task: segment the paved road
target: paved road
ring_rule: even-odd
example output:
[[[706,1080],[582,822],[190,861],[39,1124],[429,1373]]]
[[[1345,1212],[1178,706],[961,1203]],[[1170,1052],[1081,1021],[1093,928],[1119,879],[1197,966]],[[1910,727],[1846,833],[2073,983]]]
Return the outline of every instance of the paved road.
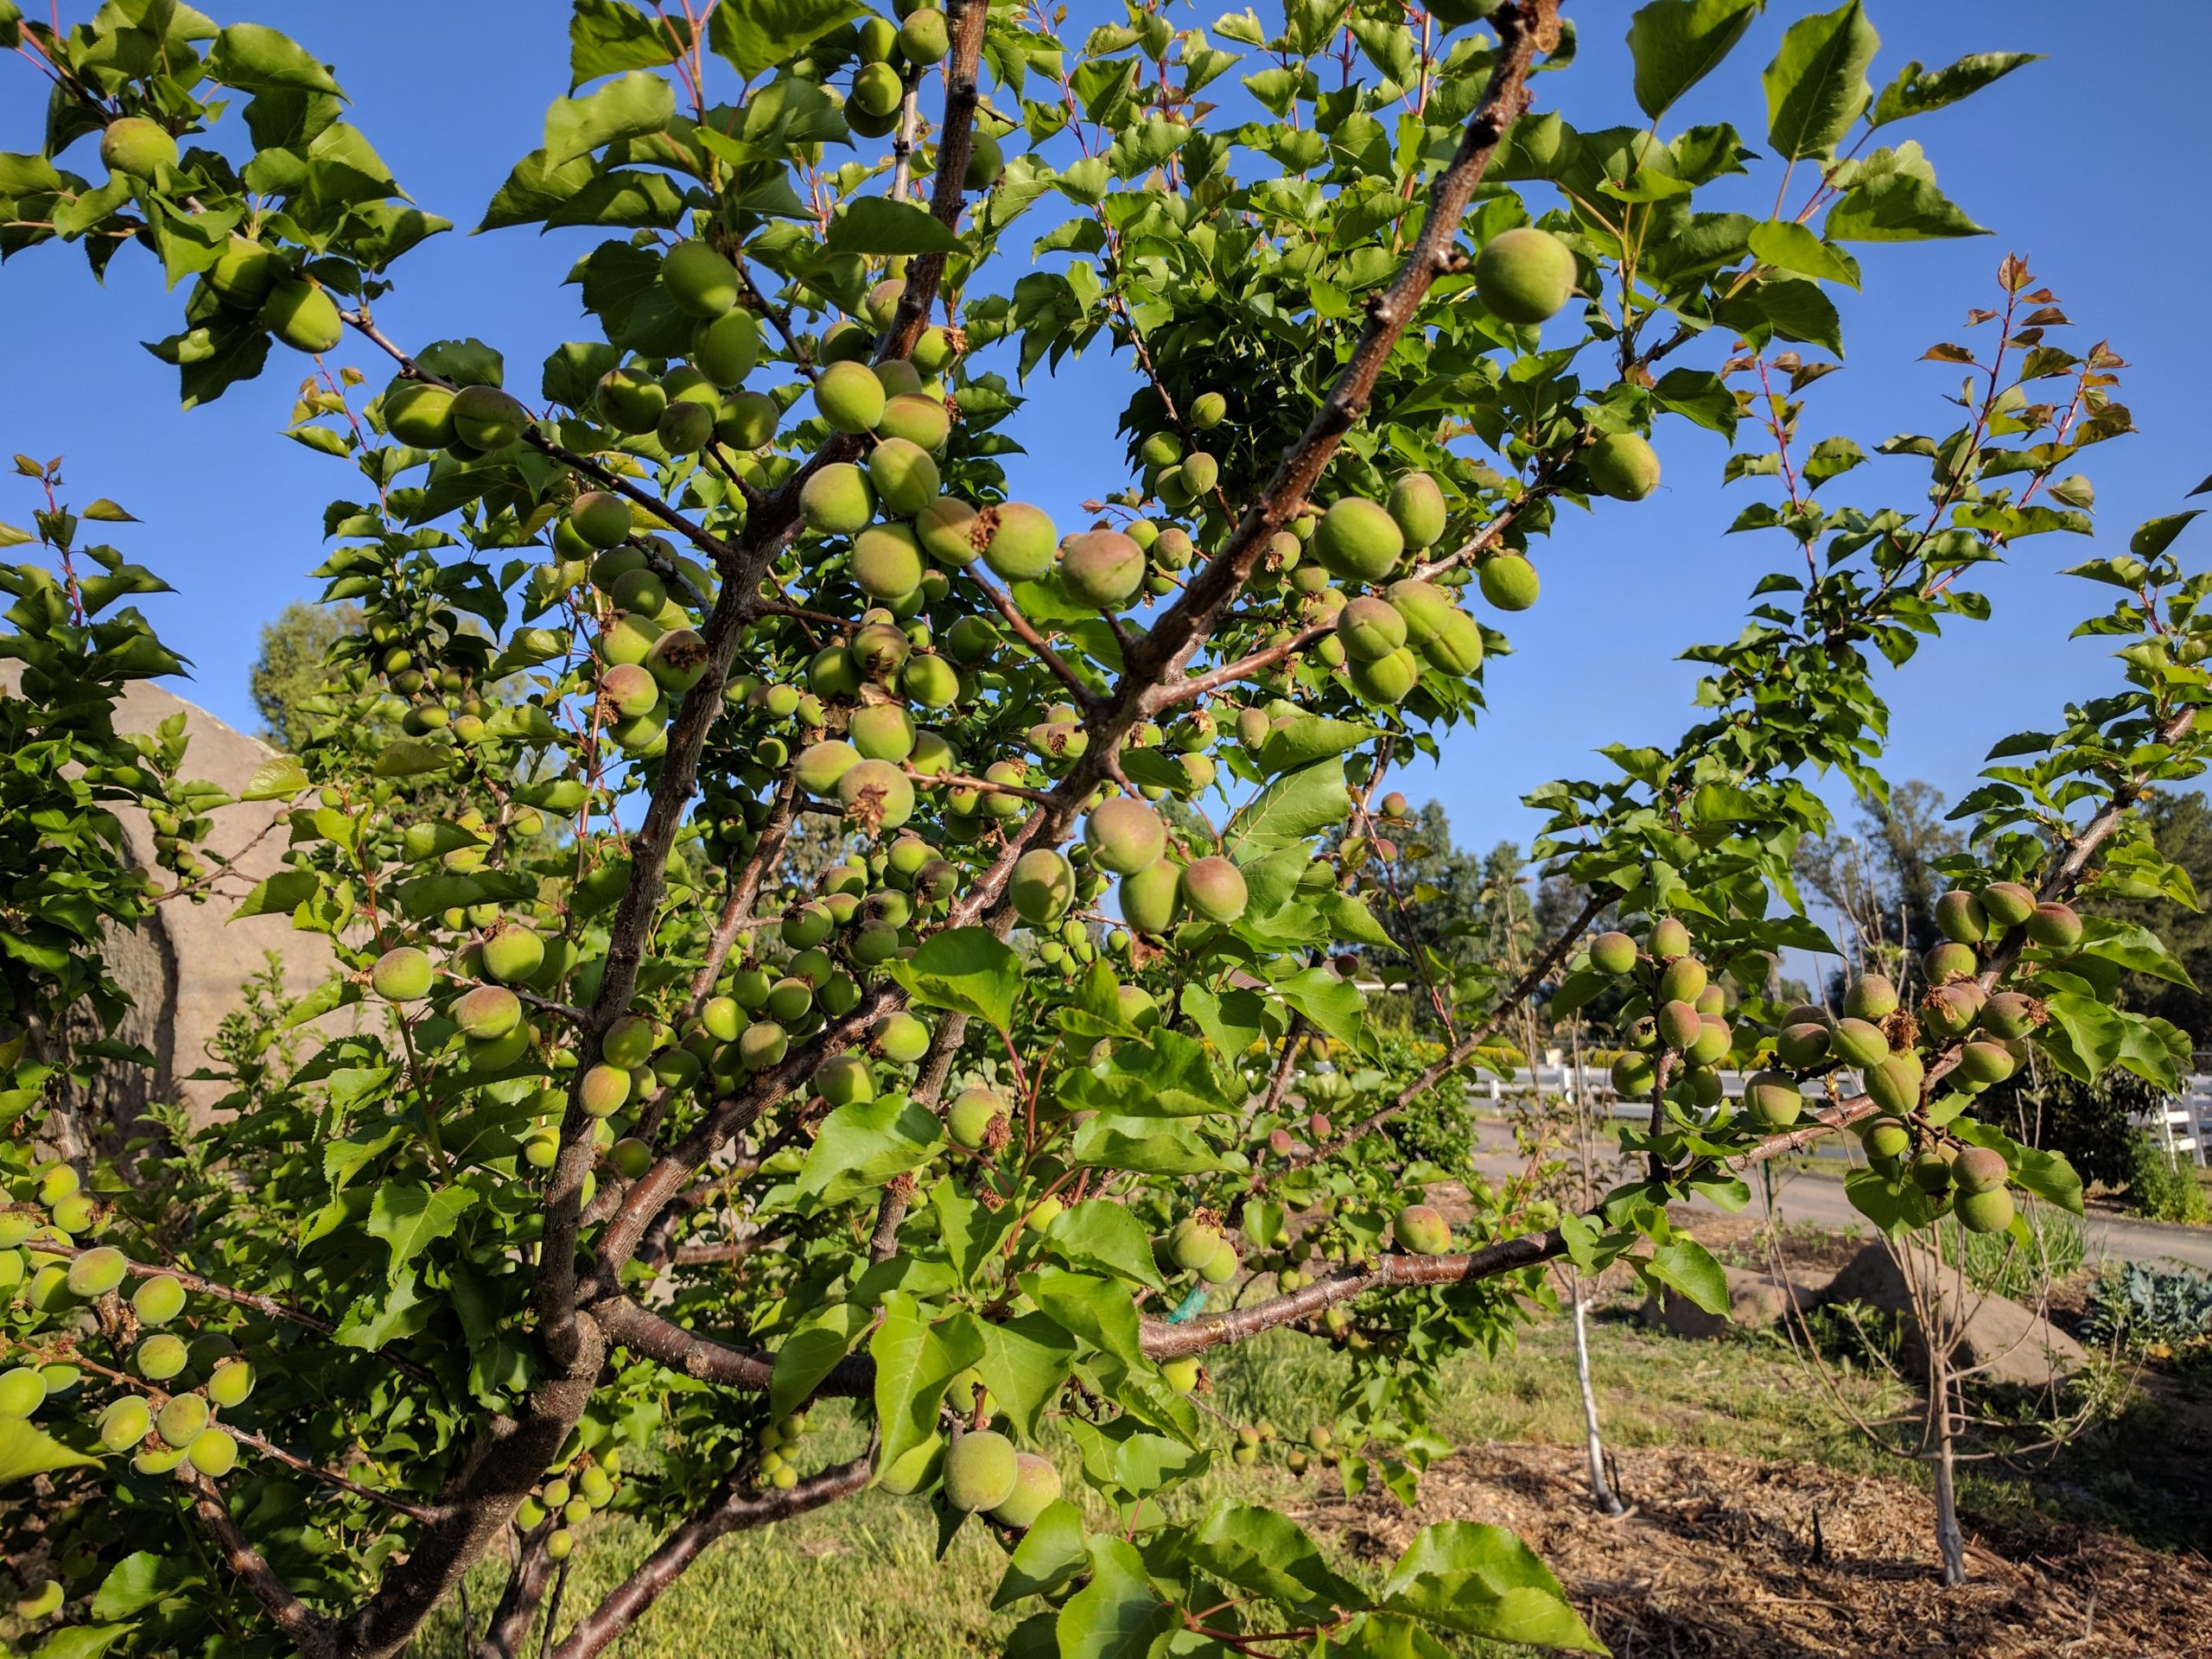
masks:
[[[2212,1272],[2212,1228],[2185,1227],[2144,1221],[2092,1210],[2085,1219],[2089,1256],[2193,1267]],[[1784,1222],[1808,1222],[1834,1230],[1872,1233],[1871,1224],[1847,1202],[1840,1177],[1820,1171],[1786,1172],[1778,1187],[1777,1205]],[[1509,1179],[1520,1172],[1523,1164],[1511,1151],[1510,1135],[1496,1123],[1483,1124],[1485,1150],[1475,1161],[1486,1175]],[[1692,1208],[1717,1210],[1705,1200],[1696,1200]]]

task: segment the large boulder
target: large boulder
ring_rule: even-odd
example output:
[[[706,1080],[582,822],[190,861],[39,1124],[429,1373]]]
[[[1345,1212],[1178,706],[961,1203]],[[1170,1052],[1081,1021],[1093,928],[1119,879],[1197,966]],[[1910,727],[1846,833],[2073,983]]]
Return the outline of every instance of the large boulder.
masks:
[[[2088,1357],[2080,1344],[2034,1311],[2008,1299],[1974,1289],[1957,1267],[1940,1263],[1929,1248],[1913,1243],[1893,1248],[1878,1241],[1863,1248],[1833,1279],[1823,1300],[1829,1304],[1859,1302],[1897,1317],[1904,1325],[1908,1364],[1923,1363],[1927,1349],[1917,1318],[1912,1287],[1917,1283],[1938,1313],[1938,1330],[1953,1335],[1951,1368],[1983,1384],[2041,1389],[2086,1366]]]
[[[1647,1298],[1639,1314],[1643,1324],[1682,1337],[1700,1339],[1716,1338],[1732,1329],[1752,1331],[1770,1329],[1818,1303],[1825,1291],[1825,1275],[1787,1273],[1778,1274],[1725,1266],[1730,1306],[1726,1314],[1713,1314],[1671,1289],[1662,1299]]]

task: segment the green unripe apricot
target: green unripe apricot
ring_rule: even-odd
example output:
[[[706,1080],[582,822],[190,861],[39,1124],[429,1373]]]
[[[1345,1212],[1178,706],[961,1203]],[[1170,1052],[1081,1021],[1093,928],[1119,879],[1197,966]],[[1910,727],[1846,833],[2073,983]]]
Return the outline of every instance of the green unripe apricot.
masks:
[[[2039,946],[2058,950],[2071,950],[2080,944],[2085,931],[2078,914],[2069,906],[2060,902],[2040,903],[2025,919],[2024,925],[2029,938]]]
[[[1200,1363],[1195,1357],[1185,1357],[1166,1360],[1159,1366],[1162,1377],[1177,1393],[1188,1394],[1196,1391],[1200,1374]]]
[[[600,677],[600,691],[620,718],[627,720],[651,713],[661,702],[660,688],[649,669],[641,664],[619,663],[608,668]]]
[[[102,162],[112,173],[142,180],[150,180],[162,167],[175,168],[180,154],[175,138],[156,122],[144,117],[125,116],[106,124],[99,149]]]
[[[1625,1053],[1616,1058],[1610,1070],[1610,1080],[1617,1094],[1624,1099],[1642,1099],[1649,1096],[1656,1079],[1656,1071],[1652,1061],[1643,1054]]]
[[[232,237],[208,267],[208,284],[219,300],[244,312],[257,312],[288,271],[282,254],[250,237]],[[442,387],[406,380],[424,391],[435,391],[448,399],[454,395]],[[385,409],[390,416],[391,393],[385,394]],[[442,442],[435,445],[422,445],[427,449],[442,449]],[[403,442],[416,442],[413,438],[403,438]]]
[[[1202,1280],[1210,1284],[1217,1285],[1228,1283],[1234,1279],[1241,1267],[1241,1259],[1236,1250],[1227,1240],[1223,1240],[1212,1255],[1198,1271]]]
[[[691,239],[677,244],[664,256],[658,276],[671,302],[689,315],[707,320],[720,318],[736,304],[741,285],[734,265],[704,241]]]
[[[1483,561],[1478,569],[1478,586],[1485,600],[1498,609],[1511,612],[1523,611],[1534,605],[1539,596],[1540,579],[1534,563],[1521,554],[1498,554]]]
[[[1662,1004],[1656,1013],[1656,1027],[1661,1039],[1669,1049],[1687,1052],[1698,1040],[1703,1030],[1701,1017],[1691,1002],[1677,1001]]]
[[[140,1376],[150,1382],[164,1382],[183,1371],[189,1358],[188,1346],[181,1338],[173,1334],[164,1332],[143,1339],[135,1351],[133,1363]]]
[[[906,823],[912,817],[915,800],[912,785],[897,766],[886,761],[860,760],[837,779],[837,794],[849,817],[874,829],[894,829]]]
[[[636,368],[619,367],[601,376],[594,391],[594,405],[601,418],[620,433],[634,436],[653,432],[667,406],[667,394],[657,380]]]
[[[1695,1065],[1714,1066],[1728,1054],[1732,1046],[1732,1033],[1726,1020],[1713,1014],[1700,1014],[1699,1034],[1685,1051],[1686,1058]]]
[[[953,1100],[946,1116],[947,1134],[957,1144],[970,1150],[979,1150],[986,1145],[993,1122],[1008,1115],[1003,1098],[990,1090],[976,1087],[965,1090]]]
[[[1882,1118],[1871,1121],[1861,1128],[1859,1137],[1869,1160],[1879,1162],[1891,1161],[1902,1158],[1910,1150],[1911,1134],[1905,1125],[1892,1119]]]
[[[342,338],[343,326],[337,306],[321,287],[307,280],[296,278],[279,282],[271,290],[259,314],[260,324],[285,344],[306,353],[321,353],[334,350]]]
[[[1398,610],[1385,600],[1363,595],[1349,601],[1338,613],[1335,627],[1348,655],[1357,661],[1372,662],[1388,656],[1405,644],[1408,632],[1405,620]]]
[[[206,1387],[208,1398],[217,1407],[228,1409],[243,1405],[252,1391],[256,1380],[252,1364],[243,1358],[232,1358],[218,1364],[209,1375]]]
[[[1951,1186],[1953,1179],[1952,1160],[1941,1148],[1930,1147],[1914,1155],[1907,1172],[1914,1184],[1923,1192],[1933,1195],[1946,1192]]]
[[[880,703],[867,706],[855,712],[849,723],[849,737],[862,759],[900,762],[911,756],[916,742],[916,729],[912,715],[898,703]]]
[[[1372,583],[1384,581],[1397,564],[1406,547],[1405,535],[1387,508],[1363,498],[1346,497],[1335,503],[1323,514],[1312,538],[1317,561],[1331,574],[1344,581]]]
[[[738,387],[757,365],[761,342],[760,323],[752,312],[734,306],[719,317],[702,323],[693,335],[693,357],[701,372],[715,386],[725,390]]]
[[[48,1385],[42,1372],[35,1366],[17,1366],[0,1374],[0,1419],[27,1419],[44,1403],[48,1394]]]
[[[1164,857],[1122,879],[1118,890],[1119,906],[1124,922],[1135,932],[1163,937],[1177,924],[1183,899],[1182,868],[1171,859]]]
[[[802,518],[809,529],[823,535],[854,534],[868,525],[874,515],[874,492],[861,467],[847,461],[827,464],[810,475],[801,487],[800,504]]]
[[[1018,859],[1008,881],[1008,894],[1015,910],[1023,921],[1033,927],[1056,922],[1074,899],[1076,874],[1065,857],[1054,849],[1032,849]]]
[[[117,1289],[127,1275],[129,1263],[120,1250],[111,1246],[100,1246],[80,1254],[68,1266],[66,1282],[73,1295],[89,1300]]]
[[[814,1091],[835,1108],[870,1101],[874,1097],[874,1077],[866,1058],[850,1052],[829,1057],[814,1072],[811,1082]]]
[[[1611,433],[1600,437],[1584,454],[1584,463],[1592,487],[1600,493],[1617,499],[1637,502],[1649,495],[1660,482],[1661,465],[1655,450],[1647,441],[1636,433]]]
[[[1798,1070],[1810,1069],[1827,1058],[1831,1046],[1832,1033],[1826,1023],[1802,1022],[1785,1027],[1777,1038],[1776,1053],[1782,1065]]]
[[[908,701],[925,709],[950,708],[959,699],[961,681],[957,670],[943,658],[931,653],[912,657],[899,675],[899,690]]]
[[[186,1448],[207,1425],[211,1414],[207,1401],[196,1393],[174,1395],[157,1413],[156,1423],[162,1440],[173,1447]]]
[[[1185,1217],[1170,1233],[1169,1255],[1177,1268],[1187,1271],[1196,1271],[1211,1261],[1223,1241],[1219,1233],[1211,1227],[1192,1217]]]
[[[995,137],[977,130],[971,134],[971,147],[969,161],[963,175],[963,185],[970,191],[987,191],[995,186],[1004,171],[1004,159],[1001,147]]]
[[[2029,889],[2017,882],[1993,883],[1980,894],[1986,919],[1999,931],[2024,923],[2037,907],[2036,895]]]
[[[1904,1053],[1895,1053],[1865,1071],[1866,1092],[1881,1111],[1899,1117],[1910,1114],[1918,1104],[1923,1072],[1916,1057]]]
[[[1372,662],[1353,660],[1347,664],[1347,674],[1355,690],[1366,700],[1381,704],[1396,704],[1411,694],[1420,679],[1421,665],[1409,649],[1402,647]]]
[[[1964,1230],[1977,1234],[1993,1234],[2005,1231],[2012,1225],[2015,1214],[2015,1205],[2010,1192],[2001,1187],[1990,1191],[1961,1193],[1955,1201],[1955,1213]]]
[[[433,966],[427,954],[413,946],[399,946],[382,955],[371,969],[372,987],[378,996],[388,1002],[401,1003],[419,1001],[428,994],[433,980]]]
[[[162,1274],[142,1279],[132,1295],[133,1312],[141,1326],[160,1326],[176,1318],[185,1308],[187,1294],[181,1282],[172,1275]]]
[[[898,1065],[917,1064],[928,1052],[932,1034],[928,1025],[913,1014],[902,1011],[887,1015],[876,1027],[875,1046],[884,1058]]]
[[[1026,1530],[1061,1496],[1062,1484],[1057,1467],[1047,1459],[1033,1453],[1018,1452],[1014,1489],[1004,1501],[990,1509],[991,1518],[1015,1530]],[[916,16],[942,15],[917,13]]]
[[[1020,1478],[1019,1458],[1011,1441],[994,1430],[981,1430],[962,1435],[947,1450],[944,1469],[944,1496],[949,1507],[970,1512],[995,1510],[1013,1497]]]
[[[607,492],[589,491],[578,495],[570,505],[567,520],[587,545],[595,550],[610,550],[623,544],[632,532],[633,517],[630,503],[620,496]]]
[[[898,393],[888,397],[877,430],[885,441],[897,440],[912,444],[931,456],[941,450],[950,437],[951,418],[942,400],[920,393]]]
[[[1166,847],[1166,826],[1158,814],[1142,802],[1128,797],[1116,797],[1099,804],[1085,821],[1084,839],[1093,861],[1101,868],[1117,874],[1130,874],[1160,860]]]
[[[2011,1052],[2002,1043],[1981,1040],[1967,1043],[1961,1051],[1959,1071],[1970,1083],[1980,1087],[1986,1087],[2003,1081],[2012,1076],[2016,1067]]]
[[[199,1473],[210,1478],[219,1478],[229,1473],[235,1466],[238,1458],[238,1442],[227,1431],[218,1426],[209,1426],[194,1436],[187,1448],[187,1459]]]
[[[536,931],[527,927],[511,925],[501,928],[482,944],[483,969],[491,978],[504,983],[527,982],[540,970],[545,961],[544,940]]]
[[[487,453],[505,448],[519,440],[531,425],[529,412],[518,400],[498,387],[485,385],[463,386],[454,396],[450,411],[457,437],[473,448]]]
[[[893,606],[916,592],[925,569],[922,553],[912,531],[904,524],[877,524],[864,530],[855,540],[849,564],[855,582],[869,598]]]
[[[103,1446],[111,1452],[119,1452],[131,1450],[143,1442],[152,1429],[152,1413],[146,1402],[136,1395],[116,1399],[105,1408],[99,1421],[98,1432]]]
[[[1136,594],[1142,585],[1146,569],[1144,553],[1132,539],[1116,531],[1093,531],[1071,535],[1062,547],[1061,574],[1064,583],[1078,601],[1103,610],[1117,609]]]
[[[1694,1004],[1707,987],[1708,975],[1704,966],[1694,957],[1683,957],[1669,963],[1659,978],[1656,996],[1662,1001],[1681,1001]]]
[[[715,429],[718,440],[733,448],[747,452],[759,449],[773,437],[781,413],[774,399],[760,392],[737,392],[725,399]]]
[[[461,996],[451,1006],[451,1017],[465,1036],[479,1042],[493,1042],[507,1036],[518,1028],[522,1017],[522,1006],[513,992],[502,986],[480,985]]]
[[[1448,1254],[1452,1245],[1451,1228],[1439,1211],[1426,1204],[1408,1205],[1399,1211],[1393,1223],[1393,1232],[1401,1248],[1413,1254],[1429,1255]]]
[[[1948,939],[1968,946],[1981,942],[1988,933],[1988,918],[1980,896],[1965,890],[1951,890],[1940,896],[1934,914],[1939,928]]]
[[[1483,246],[1475,264],[1476,289],[1486,308],[1501,320],[1518,325],[1541,324],[1560,311],[1573,295],[1577,264],[1573,251],[1558,237],[1530,226],[1503,232]]]
[[[1783,1128],[1796,1122],[1802,1109],[1802,1096],[1796,1084],[1785,1075],[1771,1071],[1754,1074],[1746,1083],[1744,1099],[1747,1110],[1759,1127],[1765,1128]]]
[[[448,388],[421,382],[398,381],[385,392],[381,413],[388,433],[401,442],[422,449],[442,449],[449,447],[458,436],[450,415],[454,392]]]
[[[607,1119],[620,1109],[630,1098],[632,1086],[631,1071],[615,1065],[601,1063],[592,1065],[583,1072],[578,1084],[578,1103],[587,1115],[595,1119]]]
[[[831,363],[821,370],[813,389],[817,411],[834,430],[855,435],[873,429],[884,414],[886,397],[881,383],[867,365],[856,362]]]
[[[1954,1177],[1963,1193],[1976,1194],[2003,1191],[2010,1179],[2010,1170],[2003,1154],[1993,1147],[1973,1146],[1961,1150],[1954,1164]]]
[[[909,518],[921,512],[938,499],[941,483],[938,466],[923,447],[906,438],[893,436],[880,441],[867,462],[868,475],[885,512]]]
[[[908,62],[921,67],[928,67],[942,60],[950,49],[946,14],[934,7],[925,7],[911,12],[898,31],[898,50]]]
[[[1835,1023],[1831,1041],[1832,1051],[1845,1063],[1864,1071],[1877,1065],[1888,1058],[1890,1052],[1886,1038],[1879,1028],[1864,1019],[1847,1017]]]
[[[1923,972],[1930,985],[1941,987],[1955,981],[1969,979],[1976,973],[1980,963],[1972,945],[1949,941],[1933,946],[1925,955],[1923,961]]]
[[[1408,548],[1422,550],[1441,538],[1446,526],[1449,512],[1441,491],[1433,476],[1422,472],[1402,476],[1394,483],[1385,508],[1398,525]]]
[[[652,1022],[641,1015],[626,1014],[610,1023],[601,1040],[601,1056],[608,1065],[631,1071],[648,1062],[656,1045]]]
[[[716,411],[691,400],[677,400],[666,406],[655,427],[656,439],[671,457],[694,454],[703,448],[715,434]]]
[[[1244,912],[1248,901],[1248,887],[1243,874],[1230,860],[1215,855],[1196,860],[1180,876],[1181,898],[1193,913],[1207,920],[1224,925],[1235,922]]]
[[[1638,958],[1637,945],[1632,938],[1624,932],[1612,931],[1599,935],[1592,943],[1588,951],[1592,966],[1599,971],[1617,977],[1634,972]]]
[[[1859,977],[1847,988],[1845,1009],[1847,1015],[1859,1020],[1877,1021],[1885,1020],[1894,1014],[1899,1005],[1898,995],[1893,983],[1885,976],[1870,974]]]
[[[788,1034],[782,1027],[771,1020],[760,1020],[749,1025],[738,1041],[739,1059],[747,1071],[760,1071],[780,1063],[788,1051]]]
[[[2037,1023],[2037,1006],[2031,998],[2017,992],[2001,992],[1990,997],[1980,1010],[1980,1021],[1982,1029],[1996,1039],[2007,1041],[2026,1037]]]

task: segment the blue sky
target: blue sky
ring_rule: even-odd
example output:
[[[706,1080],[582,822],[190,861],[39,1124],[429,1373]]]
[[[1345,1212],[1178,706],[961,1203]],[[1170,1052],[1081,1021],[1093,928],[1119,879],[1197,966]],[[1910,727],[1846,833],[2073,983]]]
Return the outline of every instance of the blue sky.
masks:
[[[2093,340],[2105,335],[2130,363],[2121,395],[2145,433],[2090,454],[2103,537],[2120,543],[2140,518],[2172,510],[2212,466],[2192,397],[2212,376],[2212,336],[2195,314],[2209,243],[2190,156],[2212,133],[2200,72],[2212,26],[2176,6],[2162,40],[2113,51],[2056,0],[1875,1],[1878,85],[1911,58],[1938,65],[1969,51],[2011,48],[2049,54],[1966,105],[1893,130],[1925,144],[1947,192],[1996,235],[1949,243],[1859,247],[1867,295],[1841,294],[1848,365],[1815,389],[1806,436],[1847,432],[1867,448],[1899,429],[1943,432],[1958,371],[1915,361],[1930,342],[1959,336],[1967,308],[1989,302],[2000,255],[2019,249]],[[204,410],[178,410],[173,373],[137,344],[173,332],[179,305],[143,254],[128,250],[96,289],[74,250],[48,246],[0,270],[0,452],[66,455],[74,496],[112,495],[145,521],[115,538],[181,590],[148,607],[196,670],[183,695],[251,729],[245,682],[260,625],[291,598],[314,596],[321,506],[352,474],[281,437],[295,361],[278,347],[271,372]],[[1516,653],[1491,664],[1489,717],[1446,740],[1445,766],[1402,779],[1409,794],[1441,799],[1464,845],[1529,836],[1536,822],[1518,798],[1538,782],[1605,767],[1589,751],[1611,741],[1665,741],[1688,723],[1692,667],[1673,659],[1685,645],[1735,633],[1753,580],[1791,550],[1781,538],[1722,535],[1751,488],[1721,488],[1719,441],[1673,420],[1661,429],[1667,482],[1650,501],[1567,517],[1540,556],[1544,599],[1510,628]],[[567,89],[563,6],[385,0],[370,8],[265,4],[234,14],[280,24],[336,67],[361,125],[420,204],[468,226],[516,158],[537,145],[546,103]],[[1980,583],[1997,607],[1884,681],[1895,715],[1891,775],[1924,778],[1956,798],[1993,741],[2113,682],[2101,645],[2065,637],[2098,593],[2052,573],[2089,555],[2080,537],[2029,540]],[[594,232],[440,237],[408,257],[379,319],[403,342],[474,333],[502,349],[526,385],[547,348],[581,332],[575,294],[559,282]],[[1016,487],[1071,519],[1074,502],[1122,483],[1090,468],[1118,450],[1110,425],[1127,393],[1126,365],[1099,356],[1031,385]],[[1630,118],[1625,4],[1569,3],[1583,32],[1578,66],[1540,82],[1539,98],[1582,126]],[[1724,68],[1669,117],[1668,129],[1725,118],[1757,142],[1764,129],[1758,73],[1801,3],[1776,3]],[[35,149],[42,96],[27,65],[0,63],[0,149]],[[1919,502],[1921,463],[1878,461],[1838,497]],[[0,518],[27,519],[29,488],[0,491]],[[1221,6],[1174,8],[1178,23],[1211,23]],[[1108,14],[1096,0],[1071,7],[1084,27]]]

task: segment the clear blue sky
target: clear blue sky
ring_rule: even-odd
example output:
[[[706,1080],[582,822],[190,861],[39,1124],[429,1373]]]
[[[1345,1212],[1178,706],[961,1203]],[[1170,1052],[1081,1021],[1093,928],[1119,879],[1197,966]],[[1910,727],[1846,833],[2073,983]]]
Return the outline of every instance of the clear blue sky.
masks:
[[[1898,429],[1942,431],[1957,372],[1914,360],[1991,296],[1997,259],[2018,248],[2082,322],[2131,360],[2123,394],[2145,433],[2091,454],[2105,539],[2116,543],[2212,471],[2192,393],[2212,380],[2212,334],[2197,315],[2211,244],[2191,157],[2212,137],[2212,107],[2200,85],[2212,23],[2189,6],[2142,8],[2120,50],[2081,9],[2051,0],[1874,0],[1869,10],[1884,38],[1876,84],[1914,57],[1936,66],[1969,51],[2012,48],[2049,54],[1966,105],[1901,130],[1926,145],[1947,192],[1997,235],[1957,242],[1859,249],[1869,295],[1841,295],[1849,364],[1816,388],[1807,435],[1848,432],[1867,448]],[[347,487],[346,469],[281,438],[295,361],[278,347],[270,372],[200,411],[178,410],[173,373],[137,344],[173,332],[180,304],[143,251],[129,249],[95,289],[75,250],[46,246],[0,270],[0,453],[64,454],[76,496],[113,495],[145,521],[117,538],[181,590],[148,607],[196,670],[182,694],[251,729],[245,681],[259,626],[290,598],[313,596],[322,503]],[[1734,634],[1751,583],[1788,544],[1721,533],[1751,490],[1720,487],[1719,441],[1673,420],[1662,426],[1666,486],[1648,503],[1576,515],[1543,547],[1544,600],[1511,628],[1517,653],[1491,666],[1488,718],[1447,741],[1446,766],[1402,782],[1445,803],[1463,845],[1528,836],[1535,823],[1518,798],[1540,781],[1605,766],[1588,752],[1608,741],[1666,741],[1687,724],[1692,668],[1673,659],[1686,645]],[[513,161],[537,144],[545,105],[567,87],[563,5],[385,0],[374,7],[272,5],[219,14],[277,22],[336,67],[360,124],[422,206],[469,226]],[[2051,573],[2089,555],[2084,540],[2031,540],[1984,580],[1996,618],[1958,631],[1885,683],[1896,713],[1891,776],[1925,778],[1956,798],[1994,739],[2112,683],[2100,643],[2065,639],[2094,591]],[[474,333],[502,349],[526,386],[548,347],[581,332],[575,297],[559,280],[595,232],[439,237],[407,257],[379,318],[404,343]],[[1080,468],[1117,450],[1109,429],[1126,393],[1125,365],[1098,356],[1031,389],[1016,486],[1060,510],[1122,481]],[[1539,86],[1578,125],[1630,118],[1624,3],[1568,2],[1583,30],[1581,62]],[[1802,4],[1782,3],[1668,124],[1732,118],[1755,143],[1764,131],[1757,72]],[[27,65],[0,62],[0,149],[35,148],[42,94]],[[1904,505],[1921,499],[1920,463],[1879,461],[1861,473]],[[22,486],[0,493],[0,518],[22,522],[31,505]],[[1178,22],[1210,23],[1222,7],[1175,7]],[[1107,12],[1098,0],[1076,0],[1084,28]]]

